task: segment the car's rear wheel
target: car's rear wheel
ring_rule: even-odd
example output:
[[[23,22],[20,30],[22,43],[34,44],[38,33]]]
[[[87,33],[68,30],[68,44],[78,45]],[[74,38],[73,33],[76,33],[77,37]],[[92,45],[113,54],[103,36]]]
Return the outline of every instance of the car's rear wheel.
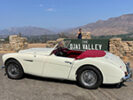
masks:
[[[99,70],[92,66],[86,66],[82,68],[77,72],[77,80],[79,84],[80,85],[85,88],[91,89],[95,89],[99,87],[102,83],[103,79],[101,74]]]
[[[6,62],[6,66],[5,70],[8,77],[12,79],[21,79],[22,78],[24,74],[21,64],[17,61],[13,59],[10,60]]]

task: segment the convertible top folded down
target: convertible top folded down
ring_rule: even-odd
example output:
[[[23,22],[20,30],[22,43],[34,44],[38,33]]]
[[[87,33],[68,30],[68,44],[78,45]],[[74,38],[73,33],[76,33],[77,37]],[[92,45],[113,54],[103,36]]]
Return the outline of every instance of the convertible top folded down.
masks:
[[[89,57],[103,57],[107,54],[106,53],[105,51],[97,50],[87,50],[85,51],[75,58],[77,59],[81,59]]]
[[[71,50],[67,52],[67,57],[78,59],[83,59],[89,57],[94,57],[92,58],[97,57],[102,57],[106,55],[106,52],[105,51],[97,50],[87,50],[83,52],[81,51],[80,51]]]

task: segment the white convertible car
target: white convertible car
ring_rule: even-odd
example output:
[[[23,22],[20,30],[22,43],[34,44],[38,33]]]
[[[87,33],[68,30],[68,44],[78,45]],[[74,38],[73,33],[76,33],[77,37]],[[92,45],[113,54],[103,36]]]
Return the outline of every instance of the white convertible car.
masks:
[[[98,88],[101,84],[116,84],[121,83],[125,81],[130,78],[131,78],[131,72],[129,69],[129,64],[125,64],[119,57],[112,54],[108,52],[97,50],[78,51],[70,50],[61,46],[58,45],[54,48],[35,48],[24,50],[22,50],[17,53],[12,53],[6,54],[2,57],[5,68],[6,73],[10,79],[19,79],[23,77],[25,73],[43,77],[71,80],[77,81],[82,87],[90,89],[94,88]]]

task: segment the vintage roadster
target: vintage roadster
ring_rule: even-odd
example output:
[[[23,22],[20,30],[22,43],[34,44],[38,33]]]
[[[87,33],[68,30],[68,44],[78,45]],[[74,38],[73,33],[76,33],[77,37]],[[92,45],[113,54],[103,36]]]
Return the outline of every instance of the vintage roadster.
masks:
[[[82,87],[90,89],[94,88],[98,88],[101,84],[118,84],[123,82],[130,78],[132,74],[129,68],[129,64],[125,64],[119,57],[112,54],[108,52],[99,50],[90,50],[82,51],[70,50],[60,45],[58,45],[54,47],[56,48],[33,48],[25,50],[22,50],[17,53],[12,53],[6,54],[2,57],[5,68],[6,73],[9,78],[14,79],[19,79],[23,77],[25,73],[43,77],[71,80],[77,81]]]

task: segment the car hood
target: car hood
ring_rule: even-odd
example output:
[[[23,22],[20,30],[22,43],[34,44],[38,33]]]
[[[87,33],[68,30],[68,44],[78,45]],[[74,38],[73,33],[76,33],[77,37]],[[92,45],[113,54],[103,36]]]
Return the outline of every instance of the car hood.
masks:
[[[21,50],[18,52],[20,53],[33,54],[39,54],[48,55],[52,52],[54,48],[29,48],[31,49]]]

